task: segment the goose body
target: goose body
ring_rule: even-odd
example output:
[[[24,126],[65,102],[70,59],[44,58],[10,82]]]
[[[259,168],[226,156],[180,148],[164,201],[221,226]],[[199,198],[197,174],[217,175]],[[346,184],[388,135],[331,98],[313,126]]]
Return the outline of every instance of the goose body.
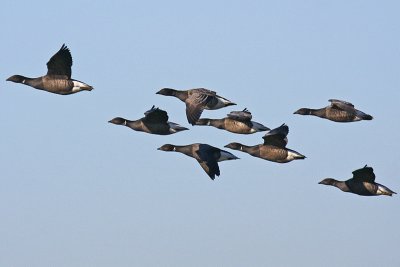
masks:
[[[197,121],[195,125],[205,125],[214,127],[219,129],[223,129],[230,132],[240,134],[250,134],[258,132],[270,130],[269,128],[265,126],[260,123],[252,121],[252,117],[250,112],[246,109],[242,111],[234,111],[228,114],[227,113],[227,117],[220,119],[212,119],[204,118]]]
[[[348,102],[334,99],[330,99],[331,105],[320,109],[302,108],[298,110],[293,114],[306,115],[311,115],[326,119],[337,122],[353,122],[363,120],[372,120],[374,117],[354,108],[354,105]]]
[[[220,170],[218,164],[221,161],[238,159],[236,156],[229,152],[206,144],[195,143],[195,144],[180,146],[168,144],[162,146],[157,150],[166,151],[172,151],[182,153],[197,160],[200,165],[210,178],[214,180],[216,175],[219,176],[220,174]]]
[[[284,124],[279,127],[269,131],[263,138],[264,140],[264,144],[254,145],[256,146],[248,146],[238,143],[231,143],[225,146],[226,147],[234,150],[238,150],[249,154],[252,156],[256,157],[270,161],[280,163],[285,163],[289,162],[293,160],[301,159],[305,159],[306,157],[298,152],[291,149],[286,148],[287,141],[286,137],[289,131],[289,129],[287,125]]]
[[[216,92],[203,88],[198,88],[187,90],[177,90],[169,88],[163,88],[155,94],[158,94],[168,96],[173,96],[186,103],[186,113],[189,124],[195,125],[196,122],[200,117],[204,109],[210,110],[214,110],[222,108],[228,106],[236,104],[216,94]]]
[[[144,117],[138,120],[131,121],[120,117],[116,117],[108,122],[118,125],[126,126],[136,131],[140,131],[152,134],[161,135],[168,135],[176,133],[181,131],[188,130],[188,128],[183,127],[173,122],[169,122],[168,119],[169,118],[167,112],[153,106],[150,110],[146,112]]]
[[[52,93],[63,95],[67,95],[76,93],[84,90],[91,91],[93,87],[85,83],[71,78],[72,57],[70,51],[67,46],[63,45],[57,53],[53,55],[47,64],[48,71],[46,75],[36,78],[30,78],[20,75],[14,75],[8,78],[7,81],[11,81],[17,83],[21,83],[32,87],[36,89],[43,90]]]
[[[339,181],[335,179],[331,178],[326,178],[318,183],[320,184],[334,186],[345,192],[357,194],[363,196],[371,196],[386,195],[391,196],[396,193],[385,186],[381,184],[375,182],[375,175],[372,168],[365,165],[363,168],[353,171],[353,177],[345,181]]]

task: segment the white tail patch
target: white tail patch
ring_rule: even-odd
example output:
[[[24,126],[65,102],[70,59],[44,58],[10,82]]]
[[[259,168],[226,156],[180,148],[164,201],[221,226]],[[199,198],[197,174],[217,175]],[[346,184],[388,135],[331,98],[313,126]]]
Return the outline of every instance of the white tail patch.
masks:
[[[221,155],[219,159],[218,160],[218,161],[222,161],[235,159],[239,159],[239,158],[232,154],[226,151],[221,151]]]
[[[74,85],[72,89],[73,92],[76,92],[84,90],[92,90],[92,87],[89,85],[85,83],[75,80],[73,80],[73,85]]]
[[[297,152],[292,150],[288,150],[287,152],[288,152],[287,158],[285,158],[289,161],[291,161],[297,159],[304,159],[305,157],[305,156]]]
[[[222,97],[217,97],[218,102],[217,103],[212,109],[213,109],[213,110],[222,108],[226,106],[227,105],[232,104],[232,102]],[[207,106],[206,109],[209,109]]]
[[[392,194],[396,194],[396,193],[392,191],[388,188],[387,187],[380,184],[376,184],[378,185],[377,193],[375,194],[380,195],[389,195],[391,196]]]
[[[261,131],[265,131],[269,130],[268,128],[263,125],[259,123],[255,122],[252,121],[253,127],[252,126],[251,131],[252,133]]]
[[[183,127],[180,125],[172,122],[168,122],[169,128],[170,126],[169,132],[171,133],[175,133],[179,131],[181,131],[186,129],[188,128]]]

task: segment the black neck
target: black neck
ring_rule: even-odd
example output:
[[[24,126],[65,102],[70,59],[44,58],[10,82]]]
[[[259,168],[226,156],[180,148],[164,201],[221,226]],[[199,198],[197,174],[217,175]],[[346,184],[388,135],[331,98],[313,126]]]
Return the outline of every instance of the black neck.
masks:
[[[309,115],[312,115],[316,116],[321,117],[325,116],[325,108],[320,108],[322,109],[307,109],[309,113]]]
[[[254,146],[249,146],[241,144],[240,145],[239,151],[240,149],[240,151],[249,152],[253,147]]]
[[[139,120],[134,121],[126,120],[125,118],[125,122],[126,123],[122,124],[132,129],[140,131],[142,129],[141,125],[141,121]]]
[[[345,192],[349,192],[349,188],[344,181],[336,181],[336,179],[332,185],[336,187]]]
[[[177,97],[179,99],[184,102],[186,101],[184,100],[186,100],[188,96],[188,92],[186,91],[174,90],[173,92],[173,96]]]
[[[174,151],[179,152],[192,157],[192,148],[189,144],[189,146],[175,146],[175,147]]]

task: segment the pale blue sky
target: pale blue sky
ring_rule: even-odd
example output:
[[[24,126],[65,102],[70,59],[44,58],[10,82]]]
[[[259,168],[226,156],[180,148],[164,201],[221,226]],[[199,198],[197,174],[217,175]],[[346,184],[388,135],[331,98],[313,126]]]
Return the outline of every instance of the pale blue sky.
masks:
[[[349,178],[352,171],[367,164],[372,166],[379,182],[398,192],[400,188],[398,165],[400,146],[396,140],[399,130],[400,68],[400,5],[398,1],[129,1],[103,3],[88,1],[26,1],[4,0],[0,9],[1,53],[0,120],[2,124],[0,143],[0,266],[342,266],[400,266],[398,251],[400,239],[399,197],[362,197],[317,184],[324,177]],[[160,152],[155,149],[164,143],[185,144],[201,142],[220,147],[234,141],[250,144],[262,143],[262,133],[248,136],[241,136],[207,127],[190,127],[186,121],[184,104],[176,99],[154,94],[162,87],[183,88],[206,87],[235,102],[239,106],[203,113],[204,117],[220,118],[230,111],[247,107],[253,114],[254,119],[273,129],[285,122],[290,128],[288,147],[307,155],[307,160],[278,164],[258,159],[237,151],[232,151],[240,160],[220,163],[221,176],[212,182],[195,161],[181,154]],[[55,95],[5,81],[10,75],[40,76],[46,72],[46,62],[65,42],[70,49],[74,60],[72,77],[95,86],[95,90],[68,96]],[[167,110],[171,120],[191,129],[172,136],[154,136],[106,123],[113,117],[140,118],[153,104]],[[300,107],[323,107],[331,97],[353,102],[360,109],[374,116],[374,120],[348,124],[340,124],[316,118],[292,115]]]

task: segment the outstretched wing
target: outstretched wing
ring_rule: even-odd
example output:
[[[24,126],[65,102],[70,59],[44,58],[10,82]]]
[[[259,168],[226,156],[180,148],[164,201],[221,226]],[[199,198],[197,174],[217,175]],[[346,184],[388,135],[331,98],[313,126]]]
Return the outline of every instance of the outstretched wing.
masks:
[[[264,145],[272,145],[283,148],[286,147],[288,141],[286,137],[289,132],[289,128],[287,125],[283,124],[279,127],[269,131],[265,134],[263,138],[264,140]]]
[[[145,115],[146,116],[142,119],[144,122],[153,123],[167,123],[169,117],[168,116],[167,112],[158,108],[155,108],[154,104],[153,107],[149,110],[144,113]]]
[[[233,111],[226,115],[230,118],[234,120],[246,122],[250,121],[252,118],[251,112],[246,109],[248,108],[246,108],[242,111]]]
[[[211,101],[216,98],[216,93],[213,91],[208,90],[203,88],[198,88],[200,89],[195,89],[191,91],[186,101],[186,113],[189,124],[190,123],[193,125],[197,122],[201,115],[206,105]]]
[[[199,150],[195,151],[198,156],[197,161],[198,161],[200,165],[212,180],[216,179],[215,178],[215,175],[219,176],[220,175],[220,171],[217,160],[219,151],[218,149],[208,145],[204,144],[199,144]]]
[[[334,99],[330,99],[329,102],[331,102],[331,106],[345,111],[354,112],[354,105],[352,103],[340,100]]]
[[[63,44],[59,51],[51,57],[49,61],[47,63],[48,72],[46,73],[49,75],[66,75],[70,80],[71,76],[71,71],[72,63],[73,63],[71,54],[69,48]]]
[[[373,168],[366,165],[363,168],[359,169],[356,170],[352,172],[353,176],[353,179],[358,179],[356,180],[372,183],[374,183],[375,179],[375,175],[373,171]]]

